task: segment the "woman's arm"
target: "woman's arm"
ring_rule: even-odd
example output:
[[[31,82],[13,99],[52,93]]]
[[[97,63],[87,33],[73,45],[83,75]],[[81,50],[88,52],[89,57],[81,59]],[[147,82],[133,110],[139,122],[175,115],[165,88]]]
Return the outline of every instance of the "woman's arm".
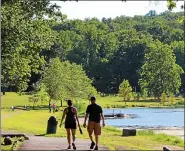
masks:
[[[75,115],[78,125],[79,127],[80,125],[78,117],[77,109],[75,107]]]
[[[60,124],[60,128],[62,125],[62,123],[65,117],[66,113],[66,109],[64,109],[63,113]]]

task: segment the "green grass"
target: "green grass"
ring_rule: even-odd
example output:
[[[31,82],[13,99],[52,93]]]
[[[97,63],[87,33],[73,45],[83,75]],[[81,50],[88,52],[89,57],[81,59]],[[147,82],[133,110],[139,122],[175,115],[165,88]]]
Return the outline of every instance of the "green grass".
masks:
[[[23,107],[25,105],[29,107],[30,105],[30,109],[32,109],[33,103],[28,101],[30,100],[28,98],[31,96],[29,95],[25,95],[27,94],[22,95],[16,94],[18,93],[11,92],[7,92],[6,95],[1,96],[1,108],[6,109],[11,107],[12,106],[18,106]],[[44,106],[45,107],[43,108],[48,110],[48,102],[43,102],[42,107]],[[38,103],[37,102],[36,107],[35,109],[39,109],[41,105],[42,104]],[[58,100],[56,104],[59,108],[60,105],[60,103]],[[66,105],[66,103],[63,104]]]
[[[137,136],[125,137],[121,137],[122,131],[117,129],[114,127],[110,127],[106,126],[106,127],[102,129],[102,134],[100,138],[100,142],[101,144],[106,146],[110,149],[128,149],[151,150],[155,149],[155,146],[166,145],[172,145],[176,146],[183,147],[183,141],[177,138],[178,137],[169,136],[162,134],[154,134],[153,131],[138,131]],[[2,110],[1,127],[2,130],[15,130],[19,132],[30,133],[32,133],[38,135],[44,135],[47,137],[66,137],[66,132],[64,128],[64,126],[61,128],[57,127],[57,134],[47,135],[45,135],[47,127],[47,121],[51,115],[55,115],[57,119],[60,123],[62,112],[50,113],[47,112],[49,111],[18,111]],[[89,139],[88,134],[86,129],[82,128],[83,132],[83,136],[77,130],[77,138],[85,139]]]
[[[60,121],[62,114],[62,109],[67,106],[66,102],[63,103],[64,107],[60,108],[59,112],[53,113],[48,113],[48,102],[43,103],[46,106],[45,109],[39,110],[32,110],[28,111],[20,110],[11,111],[10,109],[1,109],[1,130],[15,130],[19,132],[36,134],[37,135],[44,135],[47,137],[55,136],[53,137],[66,137],[66,132],[64,126],[61,128],[57,127],[57,134],[49,135],[45,135],[47,127],[47,122],[50,116],[52,115],[56,116],[57,120]],[[182,140],[176,137],[170,136],[163,134],[154,134],[153,131],[138,131],[137,136],[129,137],[121,137],[122,132],[114,127],[107,127],[102,129],[102,135],[100,139],[100,143],[106,146],[110,149],[123,150],[137,149],[142,150],[154,150],[156,146],[172,145],[181,147],[185,146]],[[1,106],[5,108],[10,108],[10,106],[21,106],[28,105],[32,106],[32,103],[28,101],[29,95],[19,95],[15,93],[6,93],[6,95],[1,97]],[[106,97],[97,97],[97,103],[101,105],[104,108],[118,108],[125,107],[125,103],[121,101],[121,98],[116,96],[112,97],[111,95]],[[162,103],[150,99],[147,101],[142,100],[137,102],[131,101],[133,102],[127,102],[127,107],[157,107],[162,107]],[[80,115],[84,115],[84,112],[90,100],[80,99],[79,98],[78,102],[74,102],[74,104],[79,110]],[[82,136],[77,130],[77,138],[89,139],[86,129],[82,128],[84,133]],[[57,106],[60,106],[60,102],[57,102]],[[37,104],[37,109],[41,105]]]
[[[12,106],[18,106],[31,105],[31,104],[28,100],[29,95],[19,95],[16,93],[11,92],[7,92],[6,95],[1,96],[1,107],[8,108],[10,108]]]
[[[164,105],[157,101],[152,98],[147,98],[147,100],[133,101],[126,102],[126,107],[124,102],[121,100],[123,99],[117,96],[109,96],[103,97],[97,96],[97,103],[103,107],[104,108],[116,108],[135,107],[184,107],[184,102],[180,101],[177,98],[173,105],[170,105],[172,104],[166,102]],[[22,106],[26,105],[32,107],[33,103],[28,101],[28,99],[30,95],[19,95],[16,93],[11,92],[7,92],[6,95],[1,97],[1,108],[9,108],[12,106]],[[85,110],[87,105],[89,104],[89,100],[85,99],[78,99],[78,102],[74,101],[74,105],[78,108],[79,108],[79,113],[82,114]],[[44,107],[45,105],[45,109],[48,109],[48,102],[44,102],[43,105]],[[37,109],[40,107],[40,103],[37,103],[36,107]],[[60,105],[60,103],[58,100],[56,104],[59,108]],[[63,102],[64,106],[67,106],[66,102]]]

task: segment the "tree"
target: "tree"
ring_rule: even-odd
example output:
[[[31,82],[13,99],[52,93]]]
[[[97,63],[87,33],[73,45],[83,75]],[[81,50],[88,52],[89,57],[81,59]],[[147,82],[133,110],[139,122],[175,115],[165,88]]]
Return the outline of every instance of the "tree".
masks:
[[[162,94],[163,93],[167,94],[167,95],[175,93],[179,91],[180,90],[178,90],[181,84],[180,74],[184,72],[182,68],[178,65],[176,63],[176,59],[170,46],[161,43],[161,42],[157,40],[152,44],[150,44],[146,52],[145,56],[145,60],[140,72],[141,78],[139,82],[141,87],[142,88],[146,88],[146,89],[154,94],[154,96],[159,98]]]
[[[64,85],[67,83],[63,83],[63,81],[62,80],[66,78],[67,74],[65,74],[64,69],[63,69],[60,61],[58,57],[57,59],[51,59],[48,66],[44,71],[41,81],[43,83],[46,85],[47,91],[51,99],[57,100],[55,101],[61,100],[61,101],[67,98],[67,93]],[[62,101],[61,104],[62,106]]]
[[[1,14],[2,14],[1,22],[2,22],[1,28],[2,34],[2,42],[1,46],[2,50],[1,55],[2,53],[2,80],[3,86],[16,88],[16,91],[22,91],[26,90],[29,79],[31,75],[31,72],[38,73],[38,69],[42,67],[44,63],[44,58],[40,54],[41,50],[45,49],[49,49],[55,40],[56,34],[50,27],[49,24],[54,16],[57,6],[53,5],[50,5],[50,1],[46,0],[37,1],[21,0],[8,0],[2,2]],[[48,16],[51,20],[50,21],[45,19],[44,16]]]
[[[174,103],[175,99],[174,95],[170,95],[168,99],[169,103],[172,104]]]
[[[46,87],[43,83],[39,83],[36,87],[35,91],[36,93],[29,97],[29,101],[32,102],[33,102],[33,110],[34,108],[36,104],[36,103],[40,102],[42,107],[43,102],[49,102],[50,99],[48,93],[46,91]]]
[[[141,91],[141,95],[144,100],[147,98],[148,94],[147,90],[146,89],[142,89]]]
[[[163,92],[160,98],[162,104],[163,102],[163,106],[164,104],[167,100],[168,98],[166,94],[164,93]]]
[[[150,16],[150,17],[158,15],[156,14],[158,13],[154,10],[151,10],[144,16]]]
[[[126,101],[130,100],[132,96],[132,88],[129,83],[129,81],[124,79],[122,83],[120,84],[119,91],[119,96],[123,97],[123,100],[125,103],[126,106]]]
[[[47,87],[47,91],[50,97],[55,100],[60,100],[61,102],[61,107],[62,105],[62,100],[69,99],[69,98],[76,99],[77,97],[82,98],[87,98],[89,94],[94,93],[95,91],[91,84],[93,82],[87,76],[80,65],[75,65],[77,64],[73,63],[72,64],[68,61],[61,62],[59,58],[53,58],[55,59],[51,59],[49,64],[48,66],[45,70],[43,74],[43,76],[41,80],[46,86]]]

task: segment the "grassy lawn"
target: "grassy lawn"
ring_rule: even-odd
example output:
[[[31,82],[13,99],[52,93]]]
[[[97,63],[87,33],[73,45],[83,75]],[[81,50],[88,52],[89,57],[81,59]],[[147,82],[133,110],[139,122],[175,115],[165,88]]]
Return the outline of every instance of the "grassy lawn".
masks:
[[[125,107],[125,102],[123,102],[121,97],[115,96],[111,96],[103,97],[97,96],[97,103],[101,105],[104,108],[115,108],[134,107],[184,107],[184,105],[182,102],[181,105],[177,105],[177,101],[178,103],[179,101],[177,97],[172,106],[170,103],[166,102],[165,103],[164,105],[162,104],[158,101],[153,100],[153,98],[148,98],[145,100],[141,99],[140,101],[134,101],[126,102],[126,106]],[[7,92],[5,96],[1,96],[1,108],[9,108],[12,106],[22,106],[26,105],[32,107],[32,105],[33,103],[28,101],[29,95],[19,95],[16,93],[11,92]],[[89,100],[85,99],[79,99],[78,102],[80,103],[78,103],[81,107],[83,111],[84,111],[86,107],[89,103]],[[45,106],[45,109],[48,109],[48,102],[45,102],[41,105]],[[56,101],[58,102],[56,103],[59,108],[60,105],[60,101]],[[64,103],[63,103],[65,107],[67,105],[65,101]],[[40,106],[40,102],[36,105],[39,107]],[[76,101],[73,102],[76,103]]]
[[[183,149],[185,143],[179,138],[171,136],[168,136],[164,134],[155,134],[151,131],[138,131],[137,136],[127,137],[121,137],[122,132],[113,127],[106,127],[102,129],[102,135],[100,139],[100,143],[110,148],[110,149],[123,150],[137,149],[142,150],[152,150],[156,149],[157,150],[162,149],[163,146],[168,145],[176,146],[181,147],[177,149]],[[57,127],[57,134],[51,135],[45,135],[47,127],[47,122],[50,116],[52,115],[56,116],[57,120],[60,121],[62,114],[61,107],[59,112],[53,113],[49,113],[47,108],[40,110],[32,110],[28,111],[20,110],[11,111],[10,109],[1,109],[1,130],[15,130],[19,132],[36,134],[37,135],[44,135],[47,137],[55,136],[53,137],[66,137],[66,132],[64,126],[61,128]],[[28,95],[23,95],[19,96],[18,94],[14,93],[6,93],[6,96],[2,96],[1,101],[1,106],[5,108],[9,108],[11,106],[21,106],[28,105],[32,106],[32,103],[28,101]],[[122,98],[109,96],[107,97],[97,97],[97,102],[105,108],[114,107],[123,107],[125,103],[120,101]],[[131,107],[134,105],[157,106],[161,105],[160,102],[139,101],[141,102],[127,102],[127,105]],[[79,100],[80,103],[78,104],[81,109],[81,113],[83,113],[86,107],[90,102],[87,100]],[[84,134],[82,136],[77,130],[77,138],[89,139],[86,129],[82,128]],[[60,106],[60,102],[57,102],[57,105]],[[43,104],[47,106],[47,101]],[[64,107],[66,104],[64,101]]]
[[[102,135],[100,141],[100,143],[110,148],[111,149],[132,149],[151,150],[155,149],[156,146],[160,146],[169,145],[182,147],[184,146],[184,142],[179,138],[162,134],[155,134],[151,132],[153,131],[146,132],[148,131],[138,131],[137,136],[127,137],[121,137],[121,131],[116,129],[113,127],[106,127],[102,129]],[[6,130],[17,130],[18,132],[31,133],[38,135],[44,135],[47,137],[53,136],[56,137],[66,137],[66,132],[63,126],[62,128],[57,127],[57,134],[47,135],[45,135],[47,126],[47,121],[50,116],[55,115],[59,122],[61,117],[61,112],[52,113],[48,113],[48,111],[17,111],[3,110],[1,111],[2,115],[1,121],[2,119],[1,129]],[[82,136],[77,130],[77,138],[88,139],[88,134],[86,130],[87,129],[82,128],[84,134]]]

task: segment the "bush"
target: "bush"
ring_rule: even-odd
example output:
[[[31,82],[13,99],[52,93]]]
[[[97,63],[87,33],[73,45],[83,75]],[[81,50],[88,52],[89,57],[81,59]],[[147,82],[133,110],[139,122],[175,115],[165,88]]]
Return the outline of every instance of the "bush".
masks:
[[[163,102],[163,106],[164,104],[167,100],[167,95],[164,93],[163,92],[160,98],[162,104]]]
[[[74,103],[74,107],[76,107],[79,113],[82,112],[84,112],[86,110],[86,106],[81,102],[77,101],[78,102]]]
[[[184,100],[182,96],[181,95],[179,96],[178,97],[179,102],[184,102]]]

